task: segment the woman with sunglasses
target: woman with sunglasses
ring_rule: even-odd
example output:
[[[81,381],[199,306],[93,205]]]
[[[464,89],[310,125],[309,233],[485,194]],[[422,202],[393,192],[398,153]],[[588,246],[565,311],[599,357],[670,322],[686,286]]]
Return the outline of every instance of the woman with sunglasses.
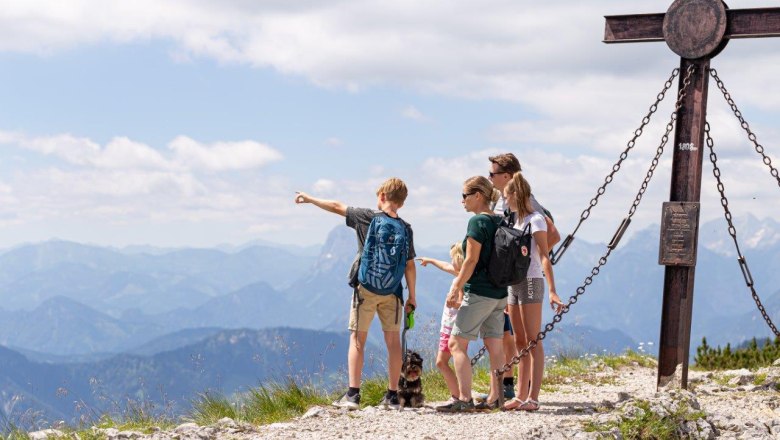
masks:
[[[518,353],[541,331],[542,305],[544,294],[544,278],[549,285],[549,304],[557,314],[562,310],[563,304],[556,292],[552,265],[548,257],[547,230],[544,214],[534,210],[531,201],[531,189],[529,184],[520,172],[516,172],[503,190],[510,209],[515,219],[514,228],[524,230],[529,223],[532,237],[530,249],[531,261],[525,280],[509,287],[508,307]],[[518,391],[517,396],[505,404],[504,409],[534,411],[539,409],[538,399],[544,367],[544,353],[542,341],[538,341],[537,345],[522,359],[518,369]]]
[[[448,345],[453,358],[459,389],[458,399],[436,408],[443,412],[469,412],[478,409],[496,409],[501,384],[491,375],[488,398],[475,407],[471,394],[473,372],[468,354],[469,342],[477,339],[481,335],[488,350],[491,369],[495,370],[501,367],[504,360],[504,352],[502,342],[504,331],[504,309],[507,303],[507,289],[494,286],[487,278],[487,263],[492,250],[494,234],[502,217],[493,214],[490,205],[493,194],[493,186],[486,177],[476,176],[465,180],[462,191],[462,203],[465,210],[474,214],[469,220],[465,238],[462,243],[465,259],[456,277],[453,281],[447,297],[447,306],[453,307],[457,304],[459,291],[463,288],[464,294],[452,331]]]

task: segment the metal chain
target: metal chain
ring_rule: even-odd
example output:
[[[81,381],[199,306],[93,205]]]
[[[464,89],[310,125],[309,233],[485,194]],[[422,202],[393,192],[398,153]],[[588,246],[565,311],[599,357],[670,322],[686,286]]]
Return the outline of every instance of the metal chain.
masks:
[[[673,80],[679,75],[679,68],[674,68],[668,80],[664,84],[663,89],[657,94],[656,101],[650,106],[647,114],[643,118],[641,124],[634,132],[634,136],[629,140],[625,149],[620,155],[618,161],[613,165],[612,170],[606,177],[602,186],[598,188],[596,195],[591,200],[588,207],[581,214],[579,222],[571,234],[570,233],[555,252],[551,251],[550,259],[552,264],[556,264],[560,259],[568,247],[572,242],[576,233],[585,220],[590,216],[591,209],[596,206],[601,195],[605,193],[606,188],[612,181],[615,175],[620,169],[624,160],[628,157],[628,153],[635,145],[637,139],[643,132],[644,127],[650,122],[651,117],[657,110],[658,104],[664,99],[667,92],[673,84]],[[471,365],[474,366],[486,352],[486,348],[484,345],[475,356],[471,360]],[[627,224],[623,223],[615,236],[619,239]],[[686,79],[689,81],[691,73],[691,68],[689,67]],[[643,194],[646,189],[646,185],[640,190],[640,194]],[[631,209],[636,210],[635,205]],[[641,199],[641,195],[637,196]]]
[[[689,65],[679,91],[675,106],[659,146],[644,179],[640,189],[629,211],[628,215],[621,224],[606,252],[599,260],[598,264],[592,268],[590,275],[586,277],[582,285],[576,289],[576,294],[571,296],[560,312],[556,313],[552,321],[546,324],[544,330],[539,332],[534,340],[530,341],[512,360],[501,368],[494,370],[495,380],[500,380],[505,372],[508,371],[533,349],[554,329],[555,324],[559,323],[563,317],[585,292],[586,288],[593,282],[593,278],[599,274],[601,269],[607,262],[608,258],[617,245],[620,237],[625,230],[639,205],[663,153],[670,134],[674,127],[678,112],[686,95],[686,91],[691,82],[691,77],[695,69],[694,65]],[[498,393],[499,407],[503,407],[503,393]]]
[[[750,128],[748,124],[743,117],[741,112],[738,108],[724,84],[717,74],[716,69],[710,69],[709,72],[713,79],[715,80],[718,87],[722,93],[728,104],[739,121],[741,126],[748,135],[748,139],[752,142],[757,153],[762,156],[763,163],[769,167],[770,173],[777,181],[779,188],[780,186],[780,172],[772,164],[772,160],[765,154],[763,146],[757,141],[757,137]]]
[[[483,357],[487,349],[487,347],[483,345],[481,349],[478,352],[471,360],[471,363],[472,369],[476,363]]]
[[[710,134],[710,127],[708,123],[705,123],[705,128],[706,142],[710,152],[710,160],[713,166],[713,173],[717,182],[717,188],[720,194],[721,199],[721,203],[724,209],[724,215],[728,224],[728,231],[734,242],[738,256],[738,262],[747,286],[751,291],[752,296],[758,308],[767,324],[776,336],[780,336],[780,333],[768,315],[754,287],[752,276],[745,258],[741,252],[737,238],[737,232],[732,221],[732,215],[728,207],[729,203],[725,193],[725,188],[721,179],[721,172],[717,164],[717,156],[714,150],[714,142]]]
[[[605,193],[607,187],[613,180],[614,176],[620,169],[623,162],[628,156],[630,150],[634,148],[637,139],[642,134],[645,127],[650,121],[652,116],[657,110],[659,104],[664,99],[667,92],[673,84],[673,81],[680,72],[679,68],[674,68],[669,78],[664,84],[663,88],[657,95],[655,102],[649,107],[649,111],[643,118],[639,127],[634,131],[634,135],[628,142],[626,147],[619,157],[619,160],[612,166],[612,170],[606,177],[603,184],[599,187],[595,195],[591,200],[587,208],[581,213],[579,221],[572,233],[566,237],[557,250],[550,252],[550,259],[552,264],[556,264],[560,259],[573,240],[576,233],[585,220],[589,218],[592,208],[596,206],[600,197]]]

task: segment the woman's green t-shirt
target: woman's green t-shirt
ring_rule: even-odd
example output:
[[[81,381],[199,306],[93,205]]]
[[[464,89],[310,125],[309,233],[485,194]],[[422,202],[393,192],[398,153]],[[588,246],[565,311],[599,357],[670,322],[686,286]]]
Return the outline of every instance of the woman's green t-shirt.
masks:
[[[481,248],[478,262],[472,275],[466,283],[463,290],[468,293],[491,298],[499,299],[507,297],[507,288],[494,286],[488,279],[487,272],[488,262],[492,249],[494,236],[499,224],[501,217],[487,214],[479,214],[474,216],[469,220],[466,237],[463,241],[462,248],[465,256],[466,255],[467,243],[469,236],[481,244]]]

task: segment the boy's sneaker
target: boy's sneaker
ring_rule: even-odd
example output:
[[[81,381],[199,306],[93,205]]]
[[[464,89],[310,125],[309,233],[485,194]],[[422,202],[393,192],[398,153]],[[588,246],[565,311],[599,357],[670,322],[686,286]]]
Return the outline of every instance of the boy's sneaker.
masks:
[[[513,384],[508,384],[508,383],[503,385],[503,388],[504,398],[509,400],[515,397],[515,393],[514,386]]]
[[[343,408],[349,410],[355,410],[359,409],[360,405],[360,394],[356,394],[350,398],[346,392],[341,398],[333,402],[332,405],[339,408]]]
[[[436,407],[436,411],[441,412],[455,413],[462,412],[475,412],[475,407],[473,399],[467,402],[457,399],[452,402],[447,404],[441,405]]]
[[[396,410],[400,409],[400,403],[398,399],[398,395],[396,394],[392,395],[392,397],[388,397],[388,394],[385,394],[381,400],[378,406],[388,409],[392,409]]]

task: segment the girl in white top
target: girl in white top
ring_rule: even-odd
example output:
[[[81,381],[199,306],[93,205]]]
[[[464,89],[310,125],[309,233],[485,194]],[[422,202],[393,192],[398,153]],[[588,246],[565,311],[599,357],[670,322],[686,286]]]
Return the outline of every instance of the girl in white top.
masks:
[[[545,278],[549,287],[549,304],[558,313],[562,310],[563,304],[556,292],[552,265],[548,257],[547,234],[546,222],[543,214],[534,211],[530,200],[531,192],[530,186],[521,173],[517,171],[504,189],[507,202],[516,219],[514,227],[522,231],[530,222],[532,236],[530,252],[531,262],[525,281],[509,287],[508,308],[518,352],[527,346],[530,341],[534,339],[541,329],[543,291]],[[517,396],[505,404],[505,409],[516,410],[535,411],[539,409],[538,399],[544,367],[544,353],[542,341],[541,341],[521,360],[518,370],[518,385]]]
[[[463,300],[463,292],[461,289],[457,303],[457,307],[448,307],[446,303],[444,305],[442,315],[440,331],[440,337],[436,361],[436,365],[443,377],[451,395],[451,401],[458,398],[459,394],[458,382],[454,371],[450,366],[449,361],[452,356],[448,346],[449,341],[454,323],[460,304]],[[430,264],[439,269],[452,275],[457,276],[464,261],[464,255],[462,250],[461,243],[454,243],[450,249],[451,263],[427,257],[420,257],[416,258],[421,264],[424,267]]]

